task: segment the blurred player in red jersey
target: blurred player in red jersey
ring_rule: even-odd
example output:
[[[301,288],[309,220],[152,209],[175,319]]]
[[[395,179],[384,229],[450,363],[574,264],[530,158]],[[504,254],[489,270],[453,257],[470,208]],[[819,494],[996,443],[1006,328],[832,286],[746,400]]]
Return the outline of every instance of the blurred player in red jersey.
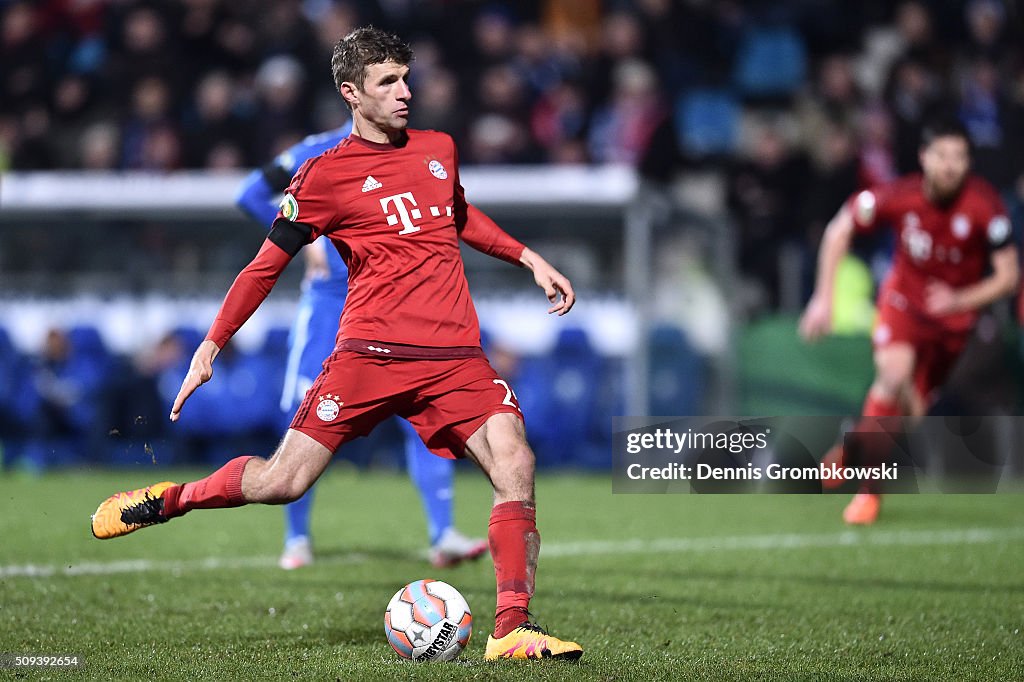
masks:
[[[340,252],[349,270],[349,291],[334,351],[299,407],[282,442],[270,458],[240,456],[203,480],[181,485],[166,482],[112,496],[101,504],[92,520],[93,534],[100,538],[115,537],[180,516],[193,509],[233,507],[253,503],[280,504],[296,500],[317,480],[338,448],[396,414],[408,420],[435,455],[469,458],[479,465],[495,489],[488,536],[497,582],[495,635],[489,637],[484,658],[580,658],[582,647],[547,634],[528,617],[541,538],[535,524],[534,455],[526,441],[522,416],[513,391],[489,364],[480,347],[480,333],[459,250],[459,239],[489,255],[529,269],[552,304],[549,313],[566,314],[576,299],[569,281],[541,257],[511,237],[466,200],[459,179],[457,152],[451,138],[443,132],[408,130],[411,49],[397,37],[372,28],[360,28],[340,40],[333,50],[332,69],[338,90],[353,113],[353,133],[336,146],[301,164],[285,194],[278,217],[256,258],[236,277],[208,334],[195,353],[170,415],[176,421],[188,397],[214,374],[212,364],[220,349],[261,304],[285,267],[303,246],[325,235]]]
[[[820,247],[815,290],[800,321],[800,334],[812,342],[830,331],[836,267],[848,250],[854,234],[889,226],[896,230],[898,241],[891,270],[878,293],[878,318],[873,334],[875,376],[862,409],[863,417],[854,431],[869,432],[880,429],[877,417],[923,416],[965,347],[980,310],[1017,289],[1019,277],[1017,250],[1005,209],[994,188],[984,180],[970,174],[970,142],[965,129],[957,122],[940,122],[924,130],[919,156],[922,171],[856,194],[847,201],[827,227]],[[881,501],[877,484],[867,483],[844,510],[844,521],[853,524],[871,524],[877,519]],[[842,464],[845,452],[838,444],[825,458]]]

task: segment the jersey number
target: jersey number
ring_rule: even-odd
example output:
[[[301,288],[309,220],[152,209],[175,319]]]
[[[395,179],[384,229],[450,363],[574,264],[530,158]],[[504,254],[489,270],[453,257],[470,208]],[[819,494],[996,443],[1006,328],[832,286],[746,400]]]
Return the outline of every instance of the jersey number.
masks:
[[[518,405],[513,401],[513,397],[518,400],[513,391],[503,379],[493,379],[493,384],[504,386],[506,393],[502,403],[503,405],[507,405],[515,408],[521,411]]]

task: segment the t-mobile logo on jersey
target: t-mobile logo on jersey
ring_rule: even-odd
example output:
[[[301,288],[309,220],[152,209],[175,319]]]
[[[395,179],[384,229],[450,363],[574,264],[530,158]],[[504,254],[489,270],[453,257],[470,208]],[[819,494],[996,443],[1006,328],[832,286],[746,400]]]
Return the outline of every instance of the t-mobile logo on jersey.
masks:
[[[422,216],[421,211],[416,208],[417,204],[411,192],[406,192],[401,194],[385,197],[379,200],[389,226],[393,226],[402,223],[403,229],[397,234],[402,235],[419,231],[421,229],[412,223],[413,219],[419,220]],[[398,214],[389,212],[389,206],[393,203]],[[406,200],[412,208],[408,210],[406,204]]]

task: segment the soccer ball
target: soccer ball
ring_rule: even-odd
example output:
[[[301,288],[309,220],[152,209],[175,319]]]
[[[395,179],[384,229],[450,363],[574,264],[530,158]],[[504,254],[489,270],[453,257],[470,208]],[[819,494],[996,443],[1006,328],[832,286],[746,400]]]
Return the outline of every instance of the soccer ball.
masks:
[[[411,583],[399,590],[390,601],[384,617],[385,632],[389,643],[401,657],[417,661],[449,661],[455,659],[467,645],[472,632],[472,616],[466,600],[455,588],[444,582],[430,579],[422,579]]]

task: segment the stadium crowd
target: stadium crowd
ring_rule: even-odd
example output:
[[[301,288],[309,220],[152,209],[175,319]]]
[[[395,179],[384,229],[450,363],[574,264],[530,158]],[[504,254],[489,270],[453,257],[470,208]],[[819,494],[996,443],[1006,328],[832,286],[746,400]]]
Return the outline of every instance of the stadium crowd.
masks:
[[[1024,21],[1016,4],[999,0],[818,1],[600,0],[363,0],[163,0],[0,0],[0,171],[238,169],[257,167],[310,132],[337,127],[346,115],[325,66],[334,42],[352,28],[369,22],[410,37],[417,56],[412,73],[412,127],[442,129],[456,137],[464,164],[630,164],[654,183],[674,184],[695,172],[714,177],[718,208],[737,225],[739,268],[761,293],[750,309],[778,309],[783,250],[791,248],[803,259],[808,294],[811,259],[825,224],[841,201],[857,188],[887,181],[915,168],[920,127],[936,112],[956,113],[973,136],[975,169],[1001,191],[1019,232],[1024,215]],[[33,388],[32,416],[17,413],[14,392],[0,403],[0,428],[32,440],[32,433],[69,434],[109,451],[110,421],[68,407],[77,390],[97,395],[98,408],[144,419],[125,422],[141,441],[162,438],[161,377],[180,375],[181,341],[169,338],[162,347],[167,366],[125,366],[126,382],[102,386],[90,368],[70,361],[91,341],[54,332],[32,362],[16,369]],[[27,459],[44,468],[61,448],[50,444]],[[616,397],[595,408],[602,420]]]
[[[0,2],[0,170],[109,169],[166,171],[185,168],[234,169],[256,166],[312,131],[334,128],[345,114],[323,66],[338,35],[369,22],[411,37],[415,49],[413,127],[443,129],[457,138],[464,163],[623,163],[636,165],[653,180],[667,181],[692,168],[712,168],[724,182],[723,205],[739,226],[741,270],[765,290],[764,307],[778,307],[779,257],[782,244],[812,250],[833,207],[855,188],[885,181],[915,168],[919,128],[938,109],[959,114],[974,138],[976,169],[1002,191],[1012,211],[1021,212],[1024,177],[1018,160],[1024,151],[1024,24],[1015,4],[997,0],[884,2],[605,0],[453,1],[211,0],[47,0]]]

